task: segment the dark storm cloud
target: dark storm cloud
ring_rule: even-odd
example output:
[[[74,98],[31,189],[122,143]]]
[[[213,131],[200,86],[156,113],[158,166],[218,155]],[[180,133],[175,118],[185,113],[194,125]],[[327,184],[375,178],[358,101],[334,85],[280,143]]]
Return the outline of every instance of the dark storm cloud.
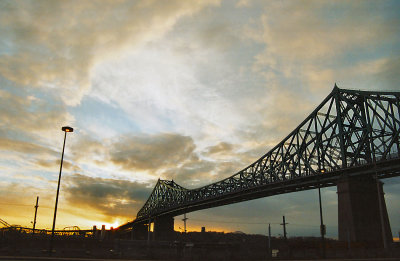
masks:
[[[151,193],[154,184],[147,184],[125,180],[107,179],[90,177],[79,174],[66,177],[67,186],[66,191],[68,201],[72,204],[83,207],[89,207],[97,210],[108,216],[118,216],[132,218],[136,215],[136,213],[148,198]]]

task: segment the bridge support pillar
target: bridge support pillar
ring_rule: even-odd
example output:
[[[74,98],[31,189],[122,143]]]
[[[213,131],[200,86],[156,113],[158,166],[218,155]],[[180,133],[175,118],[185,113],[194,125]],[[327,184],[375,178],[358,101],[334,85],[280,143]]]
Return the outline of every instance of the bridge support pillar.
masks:
[[[156,217],[154,220],[154,232],[155,240],[167,240],[174,239],[174,220],[173,216],[159,216],[161,217]]]
[[[147,237],[147,231],[148,227],[147,224],[135,224],[132,229],[132,231],[131,238],[137,240],[145,240]]]
[[[375,244],[380,247],[384,246],[383,234],[385,235],[387,244],[391,244],[392,240],[392,235],[385,202],[383,190],[383,183],[379,182],[380,195],[378,196],[378,190],[376,181],[373,177],[353,178],[346,177],[337,182],[338,206],[339,240],[344,241],[348,241],[367,242]],[[382,209],[383,227],[381,223],[381,214]],[[380,202],[381,206],[379,206],[378,197]],[[384,233],[381,232],[384,227]]]

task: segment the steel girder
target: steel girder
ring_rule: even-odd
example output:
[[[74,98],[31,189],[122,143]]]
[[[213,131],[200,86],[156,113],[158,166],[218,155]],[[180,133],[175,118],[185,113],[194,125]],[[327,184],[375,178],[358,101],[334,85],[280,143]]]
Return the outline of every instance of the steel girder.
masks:
[[[187,189],[180,186],[173,181],[159,180],[147,201],[138,213],[135,221],[141,222],[156,216],[167,214],[177,215],[186,212],[277,194],[315,188],[317,186],[330,186],[335,185],[335,180],[342,175],[377,173],[378,170],[381,178],[400,175],[400,140],[399,136],[400,128],[400,92],[375,92],[339,89],[335,84],[334,89],[312,113],[294,130],[276,146],[255,162],[232,176],[218,182],[196,189]]]

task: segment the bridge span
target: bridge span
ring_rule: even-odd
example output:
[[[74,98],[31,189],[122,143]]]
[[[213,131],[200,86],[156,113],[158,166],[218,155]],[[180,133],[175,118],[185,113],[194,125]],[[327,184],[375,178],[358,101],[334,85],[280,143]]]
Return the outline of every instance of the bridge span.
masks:
[[[161,238],[169,233],[173,232],[173,217],[185,213],[280,194],[331,186],[337,186],[338,192],[339,240],[347,240],[349,236],[352,241],[383,241],[392,239],[382,185],[380,179],[400,176],[400,92],[380,92],[340,89],[335,85],[333,90],[305,120],[277,145],[255,162],[231,176],[220,181],[195,189],[187,189],[170,180],[159,180],[145,204],[139,211],[135,220],[119,227],[119,231],[130,231],[134,232],[146,231],[147,224],[154,221],[154,231],[157,237]]]

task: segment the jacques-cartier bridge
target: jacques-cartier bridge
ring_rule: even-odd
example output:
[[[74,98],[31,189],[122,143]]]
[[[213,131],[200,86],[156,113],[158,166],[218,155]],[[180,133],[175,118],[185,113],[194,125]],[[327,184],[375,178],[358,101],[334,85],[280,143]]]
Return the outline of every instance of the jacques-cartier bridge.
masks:
[[[228,178],[197,189],[187,189],[170,180],[159,180],[147,201],[137,214],[136,219],[117,228],[121,232],[130,232],[134,235],[145,234],[149,224],[153,221],[156,239],[165,238],[173,232],[174,226],[173,217],[190,212],[275,195],[337,185],[338,195],[338,207],[339,239],[357,241],[393,241],[384,198],[382,183],[378,180],[400,175],[400,92],[363,91],[340,89],[335,85],[333,90],[305,120],[277,145],[255,162]]]

